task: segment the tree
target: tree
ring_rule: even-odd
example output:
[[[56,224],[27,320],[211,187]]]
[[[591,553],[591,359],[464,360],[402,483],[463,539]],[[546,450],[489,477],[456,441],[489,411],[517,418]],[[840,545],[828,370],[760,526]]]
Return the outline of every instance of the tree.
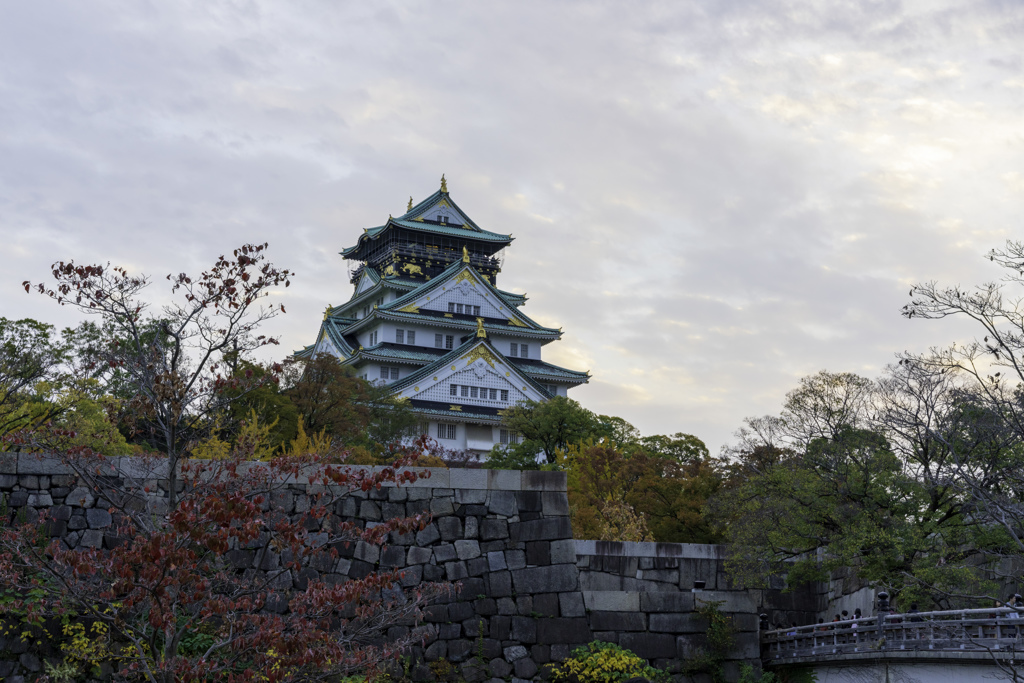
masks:
[[[721,538],[702,517],[702,508],[721,483],[721,476],[711,459],[694,460],[683,467],[671,459],[639,449],[627,450],[608,440],[598,442],[588,440],[571,446],[559,462],[566,472],[574,535],[579,538],[594,538],[602,540],[651,540],[665,542],[714,543]]]
[[[90,369],[107,372],[105,377],[121,391],[125,400],[122,417],[170,459],[171,503],[177,494],[177,462],[185,455],[188,442],[212,424],[214,416],[223,415],[228,406],[264,381],[263,377],[234,377],[223,364],[225,353],[234,361],[278,340],[256,333],[261,323],[285,310],[283,305],[265,306],[264,300],[276,286],[289,286],[291,273],[266,262],[266,245],[244,245],[234,251],[230,259],[220,255],[211,269],[193,277],[184,273],[167,276],[173,301],[156,315],[148,313],[149,305],[140,297],[151,281],[144,275],[132,276],[124,268],[59,262],[52,265],[53,287],[24,281],[26,292],[34,289],[63,305],[73,306],[85,313],[101,316],[96,342],[86,349]]]
[[[62,368],[68,360],[69,352],[68,346],[63,340],[55,338],[53,326],[30,319],[13,321],[0,317],[0,436],[38,425],[57,416],[61,411],[61,406],[47,400],[37,391],[41,383],[59,384],[63,376]]]
[[[765,583],[770,575],[784,573],[792,585],[825,578],[835,568],[850,567],[862,578],[908,600],[928,598],[946,607],[953,592],[975,591],[984,584],[980,570],[988,552],[1000,542],[971,514],[966,499],[951,486],[948,451],[935,431],[961,429],[964,405],[957,406],[954,394],[927,383],[907,365],[898,365],[877,383],[849,374],[821,373],[801,381],[800,387],[789,394],[781,416],[747,421],[729,481],[709,506],[709,515],[726,532],[731,545],[729,568],[745,583]]]
[[[362,436],[370,420],[371,412],[370,408],[371,388],[370,384],[357,377],[352,369],[343,365],[331,354],[319,354],[307,361],[292,364],[296,376],[286,391],[298,411],[305,428],[316,433],[323,430],[347,443],[351,443]]]
[[[523,441],[510,449],[522,460],[542,455],[549,464],[555,463],[559,451],[565,451],[570,444],[577,443],[600,432],[603,427],[595,415],[575,401],[562,396],[556,396],[543,402],[527,401],[506,410],[502,418],[502,426],[522,436]]]
[[[419,620],[422,608],[431,598],[449,593],[447,587],[423,583],[416,592],[402,592],[399,570],[382,570],[344,581],[325,581],[316,570],[331,572],[337,561],[339,546],[354,543],[383,544],[391,533],[411,533],[424,528],[425,515],[391,520],[363,529],[332,514],[339,499],[353,491],[415,481],[411,456],[370,474],[331,464],[317,456],[281,457],[262,463],[244,461],[237,452],[220,461],[183,460],[180,464],[184,492],[170,504],[147,493],[147,480],[166,477],[167,458],[140,459],[113,477],[109,461],[81,447],[64,453],[61,459],[79,477],[79,496],[106,500],[119,541],[109,548],[70,548],[58,539],[41,542],[40,530],[53,520],[29,518],[25,523],[0,525],[0,584],[8,590],[0,610],[33,625],[64,618],[99,635],[90,647],[94,658],[117,662],[120,680],[168,683],[195,681],[329,681],[379,666],[411,643],[411,636],[383,639],[387,627]],[[308,476],[310,505],[290,508],[284,482]]]

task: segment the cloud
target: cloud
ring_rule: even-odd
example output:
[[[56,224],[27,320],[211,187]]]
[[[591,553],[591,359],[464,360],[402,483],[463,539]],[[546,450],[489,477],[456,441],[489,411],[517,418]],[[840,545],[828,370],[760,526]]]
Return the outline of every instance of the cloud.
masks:
[[[717,449],[746,415],[773,412],[800,376],[822,369],[877,373],[897,351],[942,344],[971,333],[966,325],[911,323],[898,317],[910,282],[933,279],[967,284],[996,277],[980,255],[1016,232],[1021,206],[1023,8],[999,3],[851,4],[785,2],[596,4],[592,3],[377,3],[349,4],[236,2],[123,3],[23,3],[9,7],[0,26],[0,234],[6,266],[0,285],[6,317],[31,316],[66,324],[71,315],[17,291],[22,279],[44,279],[53,260],[114,261],[156,275],[198,269],[241,242],[270,242],[276,263],[297,270],[285,315],[270,325],[287,350],[309,344],[324,306],[349,297],[348,264],[336,254],[361,232],[434,190],[443,171],[456,200],[483,226],[516,235],[498,283],[531,296],[525,312],[566,332],[564,341],[544,348],[545,357],[595,375],[575,396],[596,412],[621,415],[648,433],[693,432]]]

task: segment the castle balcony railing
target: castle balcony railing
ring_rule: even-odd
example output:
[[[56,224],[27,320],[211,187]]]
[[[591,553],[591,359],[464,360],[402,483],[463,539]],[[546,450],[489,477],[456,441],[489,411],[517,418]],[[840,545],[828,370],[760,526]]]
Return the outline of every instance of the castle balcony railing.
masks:
[[[883,614],[881,624],[878,617],[867,617],[859,619],[762,631],[761,636],[762,659],[766,665],[840,659],[846,656],[880,655],[899,652],[924,656],[946,652],[996,654],[1024,650],[1024,618],[1024,614],[1009,608],[939,611],[904,614]]]

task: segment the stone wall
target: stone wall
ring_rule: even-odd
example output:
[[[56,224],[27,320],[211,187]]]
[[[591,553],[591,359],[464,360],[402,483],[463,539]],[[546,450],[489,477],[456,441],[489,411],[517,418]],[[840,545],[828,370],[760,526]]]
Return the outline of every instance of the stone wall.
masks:
[[[694,611],[703,601],[718,601],[737,627],[737,645],[727,669],[733,678],[741,661],[758,662],[757,614],[768,609],[794,614],[820,609],[780,591],[753,591],[732,586],[723,570],[723,546],[573,541],[564,473],[455,469],[431,469],[431,476],[408,485],[354,493],[338,503],[336,514],[364,526],[391,517],[431,512],[433,521],[417,534],[397,537],[383,550],[361,543],[342,551],[337,564],[317,574],[325,580],[363,576],[378,566],[404,569],[403,585],[410,589],[422,581],[461,582],[459,596],[428,608],[426,623],[417,628],[426,644],[413,653],[417,663],[411,670],[414,680],[431,680],[429,663],[443,658],[458,666],[469,683],[486,679],[535,679],[543,676],[544,665],[565,659],[573,648],[596,639],[617,642],[661,666],[677,665],[701,645],[706,624]],[[73,473],[58,462],[31,455],[0,454],[0,492],[11,516],[24,508],[51,509],[57,521],[50,530],[71,546],[102,547],[114,543],[111,515],[89,491],[78,486]],[[18,660],[0,664],[0,676],[13,683],[40,670],[38,658],[20,641],[0,638],[0,648]],[[166,505],[160,491],[167,485],[160,472],[142,472],[135,458],[110,459],[112,473],[148,483],[154,510]],[[274,508],[290,514],[302,509],[307,485],[299,480],[271,498]],[[243,566],[258,559],[243,552],[231,560]],[[296,589],[311,575],[290,577]],[[705,581],[705,591],[693,592],[694,581]],[[281,571],[261,560],[260,570]]]

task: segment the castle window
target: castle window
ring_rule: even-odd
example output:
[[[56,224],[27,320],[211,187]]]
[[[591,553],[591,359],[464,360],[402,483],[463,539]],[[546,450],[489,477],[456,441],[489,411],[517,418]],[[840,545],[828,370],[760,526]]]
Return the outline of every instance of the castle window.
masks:
[[[504,402],[508,402],[508,390],[500,390],[501,392],[501,401]]]
[[[452,384],[451,386],[450,384],[450,395],[453,397],[457,396],[458,390],[458,385],[456,385]]]
[[[469,395],[469,387],[467,386],[461,386],[461,396],[464,397],[468,397]]]
[[[409,330],[407,333],[407,343],[411,345],[415,345],[415,330]]]
[[[529,348],[527,344],[520,344],[520,357],[525,358],[529,358]]]
[[[435,348],[443,348],[443,343],[444,339],[442,334],[435,334]]]
[[[456,313],[459,314],[463,314],[463,308],[464,308],[463,304],[456,304]]]
[[[451,313],[455,313],[455,304],[451,302],[449,303],[448,304],[448,312]]]
[[[457,437],[457,425],[455,424],[438,423],[437,438],[448,440],[455,440]]]
[[[470,387],[470,397],[473,398],[478,398],[478,391],[479,391],[477,387],[473,386],[474,387]]]
[[[453,335],[445,335],[445,348],[449,350],[453,349],[453,342],[454,338]]]
[[[390,379],[395,380],[399,379],[399,368],[395,367],[391,367],[393,368],[390,368]]]
[[[480,306],[473,306],[473,315],[476,316],[480,316]]]
[[[405,340],[404,335],[405,335],[405,331],[401,329],[397,329],[395,335],[395,339],[396,343],[400,344],[404,344]]]
[[[503,444],[518,444],[520,441],[520,435],[514,431],[505,429],[500,429],[500,442]]]
[[[497,400],[497,389],[493,388],[489,389],[489,399],[492,400]]]
[[[518,355],[518,349],[519,345],[516,343],[511,343],[510,348],[510,357],[517,357]]]

